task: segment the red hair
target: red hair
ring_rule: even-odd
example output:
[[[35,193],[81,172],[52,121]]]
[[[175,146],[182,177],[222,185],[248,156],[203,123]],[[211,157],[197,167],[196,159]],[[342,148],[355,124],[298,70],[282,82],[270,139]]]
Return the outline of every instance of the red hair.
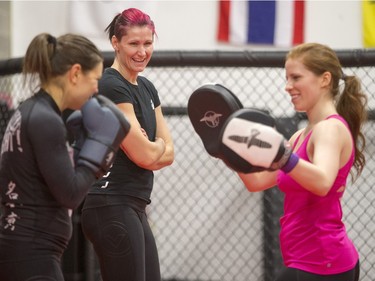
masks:
[[[126,35],[128,28],[134,26],[147,26],[151,30],[153,35],[157,34],[155,33],[155,26],[149,15],[146,14],[140,10],[135,8],[130,8],[125,10],[121,13],[117,14],[110,23],[105,30],[108,33],[110,41],[114,35],[119,40],[121,40],[122,36]]]

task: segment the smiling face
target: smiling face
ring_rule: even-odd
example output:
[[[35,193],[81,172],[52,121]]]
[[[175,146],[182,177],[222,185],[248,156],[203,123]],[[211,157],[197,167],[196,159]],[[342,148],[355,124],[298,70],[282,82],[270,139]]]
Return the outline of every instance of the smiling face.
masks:
[[[147,26],[134,26],[127,28],[126,35],[122,36],[120,42],[114,35],[112,39],[112,44],[116,52],[116,56],[119,61],[121,67],[121,71],[125,72],[126,78],[132,80],[137,77],[138,73],[142,72],[146,67],[150,60],[153,53],[153,33],[151,29]]]
[[[319,102],[323,96],[323,89],[327,89],[326,73],[320,76],[317,75],[307,69],[300,59],[288,59],[285,64],[286,76],[287,84],[286,82],[285,90],[289,93],[292,102],[296,111],[304,112],[308,112],[312,110]]]

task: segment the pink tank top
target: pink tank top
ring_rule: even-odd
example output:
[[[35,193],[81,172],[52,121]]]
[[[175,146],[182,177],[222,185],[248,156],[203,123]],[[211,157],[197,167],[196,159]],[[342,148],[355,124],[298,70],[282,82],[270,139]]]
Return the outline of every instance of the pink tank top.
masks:
[[[279,171],[277,179],[278,186],[285,195],[284,202],[284,214],[280,220],[281,227],[280,238],[280,243],[283,259],[286,266],[317,274],[327,275],[340,273],[353,269],[359,258],[358,252],[352,242],[347,235],[345,226],[342,221],[342,210],[340,201],[344,191],[338,191],[339,188],[346,185],[347,178],[354,161],[354,147],[352,153],[348,162],[339,171],[336,179],[328,194],[323,197],[318,196],[306,190],[292,179],[289,175]],[[308,158],[307,151],[307,145],[312,133],[311,131],[296,152],[301,159],[311,162]],[[348,127],[346,122],[340,115],[332,115],[327,118],[335,118],[341,121]],[[297,143],[300,135],[295,143]]]

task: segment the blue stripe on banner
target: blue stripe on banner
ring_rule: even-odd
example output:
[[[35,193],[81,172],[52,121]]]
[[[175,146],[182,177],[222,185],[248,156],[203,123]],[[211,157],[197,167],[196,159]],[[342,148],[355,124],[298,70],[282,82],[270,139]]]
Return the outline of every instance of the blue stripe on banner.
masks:
[[[248,24],[248,43],[272,44],[274,43],[275,21],[275,13],[276,5],[275,0],[271,1],[262,1],[250,0],[248,7],[249,11],[248,15],[249,19]]]

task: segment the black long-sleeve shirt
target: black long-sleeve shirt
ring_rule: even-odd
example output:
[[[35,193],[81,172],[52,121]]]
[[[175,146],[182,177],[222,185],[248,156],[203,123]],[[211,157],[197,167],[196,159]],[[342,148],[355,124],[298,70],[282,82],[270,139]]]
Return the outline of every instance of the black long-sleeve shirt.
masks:
[[[75,168],[73,164],[70,149],[67,144],[67,132],[59,109],[49,94],[42,90],[22,103],[14,113],[7,127],[3,140],[1,149],[0,172],[1,215],[0,228],[0,239],[9,243],[19,241],[31,241],[36,245],[47,247],[50,245],[62,252],[67,245],[72,233],[71,213],[70,209],[76,208],[83,200],[89,188],[95,180],[95,176],[88,168],[80,166]],[[7,260],[6,253],[2,253],[0,248],[0,262]]]

